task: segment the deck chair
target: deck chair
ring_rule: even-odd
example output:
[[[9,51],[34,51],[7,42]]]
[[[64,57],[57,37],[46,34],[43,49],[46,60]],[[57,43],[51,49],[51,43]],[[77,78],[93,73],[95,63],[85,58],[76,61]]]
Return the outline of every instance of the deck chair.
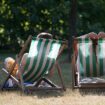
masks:
[[[92,32],[93,33],[86,34],[82,36],[78,37],[75,37],[74,40],[73,45],[73,49],[72,66],[72,76],[73,76],[72,80],[72,84],[73,88],[105,88],[105,34],[104,32],[100,32],[97,36],[97,34]]]
[[[2,87],[2,90],[4,86],[9,77],[13,78],[14,82],[16,82],[20,88],[24,91],[29,90],[39,90],[43,89],[52,90],[65,90],[65,88],[62,77],[61,73],[61,69],[59,65],[57,60],[58,58],[61,54],[64,48],[64,46],[65,42],[57,40],[52,39],[52,35],[48,33],[42,33],[35,37],[30,36],[26,42],[25,47],[23,47],[23,48],[16,59],[15,64],[14,62],[13,69],[16,63],[17,64],[18,62],[19,68],[19,74],[20,80],[18,80],[14,77],[11,75],[12,71],[12,69],[10,73],[7,74],[9,75],[5,82],[4,83]],[[53,83],[52,81],[47,78],[45,78],[45,74],[46,75],[55,69],[56,66],[58,71],[58,73],[61,81],[61,85],[63,86],[59,86]],[[41,87],[40,85],[42,81],[46,82],[46,83],[51,86],[45,87]],[[24,53],[27,47],[30,42],[31,42],[30,46],[29,53]],[[6,73],[8,72],[4,70]],[[23,64],[21,63],[24,62]]]

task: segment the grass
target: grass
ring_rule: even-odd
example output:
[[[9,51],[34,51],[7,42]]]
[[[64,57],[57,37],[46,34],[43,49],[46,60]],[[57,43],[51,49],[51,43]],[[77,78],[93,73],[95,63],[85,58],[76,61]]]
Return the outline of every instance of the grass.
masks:
[[[104,105],[105,103],[105,90],[97,90],[93,89],[87,90],[77,90],[79,89],[72,90],[71,87],[71,66],[69,62],[61,62],[60,64],[62,69],[64,82],[67,88],[68,89],[64,92],[48,91],[42,91],[34,92],[31,94],[27,95],[21,94],[21,91],[6,91],[0,92],[0,105]],[[8,56],[13,56],[14,58],[14,54],[0,54],[0,69],[2,68],[3,60],[4,58]],[[57,78],[57,74],[58,73],[54,72],[55,76],[53,78],[54,82],[58,83],[60,81]],[[66,59],[67,55],[65,53],[60,60],[61,61]]]

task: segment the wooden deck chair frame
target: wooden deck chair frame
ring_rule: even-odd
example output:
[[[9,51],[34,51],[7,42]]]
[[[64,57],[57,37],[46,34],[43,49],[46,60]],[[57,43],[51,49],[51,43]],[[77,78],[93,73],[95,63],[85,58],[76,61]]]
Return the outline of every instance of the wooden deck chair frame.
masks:
[[[73,89],[77,88],[81,89],[82,88],[105,88],[105,82],[103,83],[84,83],[86,84],[82,83],[80,85],[80,83],[79,79],[80,75],[78,71],[76,66],[76,62],[78,54],[78,51],[76,45],[77,47],[78,39],[76,38],[77,37],[73,38],[73,50],[74,50],[72,58],[72,87]],[[95,41],[93,43],[95,46],[97,44],[97,40],[100,38],[104,38],[105,40],[105,33],[103,32],[101,32],[97,35],[99,36],[95,38],[94,35],[95,37],[95,32],[94,34],[93,32],[89,34],[89,38]]]
[[[13,67],[14,68],[16,64],[19,64],[19,61],[22,57],[24,53],[27,48],[28,44],[31,42],[32,38],[32,36],[29,36],[29,37],[26,42],[24,46],[21,50],[19,54],[16,58],[16,60],[12,68],[11,72],[8,73],[8,76],[5,81],[1,88],[2,89],[3,89],[7,81],[10,77],[15,81],[13,82],[16,82],[20,88],[21,88],[23,92],[26,90],[44,90],[42,89],[47,90],[64,90],[65,91],[66,90],[63,80],[61,73],[61,69],[57,60],[60,56],[64,49],[64,47],[67,42],[64,41],[62,46],[61,46],[60,50],[58,54],[58,56],[55,63],[51,69],[51,71],[53,71],[55,66],[56,66],[58,73],[61,83],[62,86],[60,87],[51,82],[50,80],[46,78],[42,78],[39,80],[37,82],[33,88],[32,86],[30,87],[31,86],[26,87],[24,86],[24,82],[22,76],[22,74],[20,66],[19,67],[20,81],[20,82],[14,77],[11,75],[13,71]],[[48,33],[41,33],[36,37],[40,38],[44,38],[42,37],[52,39],[52,35]],[[46,88],[42,87],[38,87],[42,80],[46,82],[51,86],[53,87],[44,87]]]

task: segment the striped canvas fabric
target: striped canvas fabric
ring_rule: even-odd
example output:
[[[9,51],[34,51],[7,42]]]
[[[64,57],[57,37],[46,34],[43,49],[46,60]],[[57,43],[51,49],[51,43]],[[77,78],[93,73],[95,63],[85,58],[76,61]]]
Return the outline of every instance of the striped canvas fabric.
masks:
[[[77,38],[78,42],[77,47],[78,51],[77,62],[76,61],[77,65],[76,63],[77,67],[77,71],[78,70],[81,77],[92,77],[103,76],[105,73],[105,39],[98,39],[96,49],[96,54],[94,51],[93,47],[93,43],[91,39],[87,38]]]
[[[31,43],[29,53],[28,53],[24,68],[23,75],[23,80],[26,82],[33,82],[37,80],[42,76],[49,70],[51,69],[51,68],[54,64],[58,55],[59,50],[61,46],[61,41],[53,40],[49,39],[33,38],[32,42]]]

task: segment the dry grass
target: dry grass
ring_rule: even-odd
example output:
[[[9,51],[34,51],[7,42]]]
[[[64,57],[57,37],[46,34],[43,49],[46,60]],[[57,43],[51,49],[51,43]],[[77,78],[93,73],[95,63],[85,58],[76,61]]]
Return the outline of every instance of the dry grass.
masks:
[[[66,87],[67,87],[67,91],[65,92],[48,91],[43,91],[35,92],[31,94],[25,95],[27,94],[22,94],[21,91],[6,91],[0,92],[0,105],[105,105],[105,90],[77,90],[79,89],[73,90],[71,88],[71,73],[70,69],[71,71],[70,64],[68,63],[64,63],[66,64],[60,65],[62,66],[63,74],[64,79]],[[55,78],[57,78],[57,74],[56,76],[55,74],[54,80],[57,80],[54,82],[58,82],[59,81]],[[61,58],[64,59],[66,58]],[[56,72],[54,73],[56,74]]]
[[[0,96],[0,105],[104,105],[105,103],[105,95],[104,97],[105,93],[103,92],[95,92],[93,93],[94,90],[89,93],[82,93],[77,90],[73,91],[70,90],[72,89],[67,89],[67,91],[61,94],[60,93],[52,92],[38,92],[31,95],[23,95],[19,92],[18,91],[12,92],[14,91],[10,92],[2,92]]]

